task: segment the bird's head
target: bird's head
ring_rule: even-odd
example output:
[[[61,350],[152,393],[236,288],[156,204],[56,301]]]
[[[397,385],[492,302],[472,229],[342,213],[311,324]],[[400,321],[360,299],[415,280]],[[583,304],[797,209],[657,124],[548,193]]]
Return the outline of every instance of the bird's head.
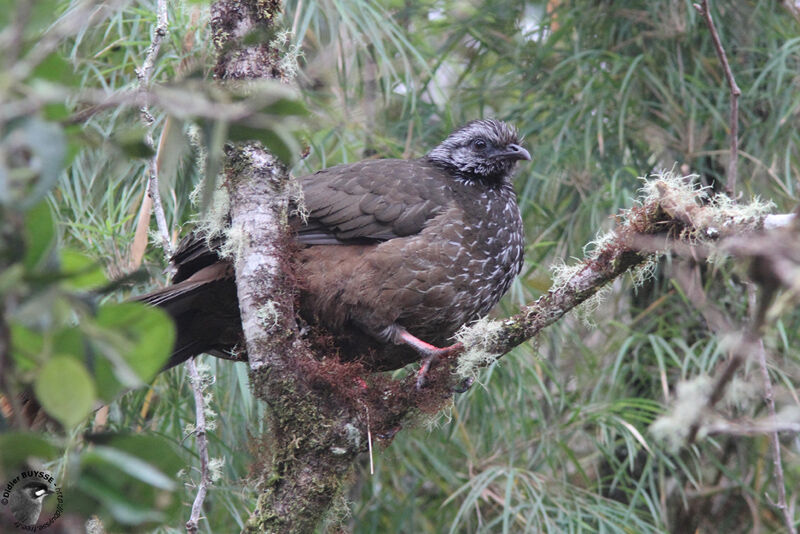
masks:
[[[473,120],[452,133],[441,143],[430,152],[427,157],[436,164],[455,171],[462,178],[469,180],[478,180],[486,182],[499,182],[510,176],[512,170],[518,160],[532,160],[529,152],[519,144],[519,137],[515,128],[501,121],[494,119]]]

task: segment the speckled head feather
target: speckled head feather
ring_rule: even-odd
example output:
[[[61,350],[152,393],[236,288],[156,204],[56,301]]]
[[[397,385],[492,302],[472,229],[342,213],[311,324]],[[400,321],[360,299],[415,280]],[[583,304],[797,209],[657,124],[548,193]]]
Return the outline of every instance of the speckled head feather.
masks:
[[[452,133],[428,154],[427,158],[436,164],[455,172],[458,178],[470,181],[498,182],[509,178],[517,160],[531,160],[529,152],[519,145],[520,140],[516,128],[497,119],[481,119],[472,121]]]

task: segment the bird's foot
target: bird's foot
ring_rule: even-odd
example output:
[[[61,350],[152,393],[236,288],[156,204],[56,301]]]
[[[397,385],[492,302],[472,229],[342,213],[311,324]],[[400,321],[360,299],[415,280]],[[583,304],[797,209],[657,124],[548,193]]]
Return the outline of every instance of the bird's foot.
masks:
[[[440,348],[425,342],[403,329],[398,332],[400,341],[414,348],[422,357],[422,364],[417,376],[416,387],[417,390],[421,389],[424,385],[427,374],[431,366],[439,361],[439,359],[446,358],[459,353],[463,350],[463,344],[459,342],[449,346]]]
[[[424,386],[427,375],[432,365],[437,364],[440,359],[445,359],[460,352],[464,348],[460,342],[446,347],[441,348],[430,346],[424,352],[420,351],[423,355],[422,364],[417,374],[416,389],[419,390]]]

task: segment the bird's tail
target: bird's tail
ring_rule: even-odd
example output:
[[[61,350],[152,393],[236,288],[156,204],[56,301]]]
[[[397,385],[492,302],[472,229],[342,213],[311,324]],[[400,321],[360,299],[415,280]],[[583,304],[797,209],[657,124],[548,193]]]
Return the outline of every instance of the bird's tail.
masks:
[[[201,269],[187,279],[175,284],[135,298],[134,300],[146,303],[161,308],[171,316],[175,324],[176,336],[171,355],[164,368],[166,370],[204,352],[217,353],[229,350],[239,342],[241,329],[235,283],[231,266],[226,262],[219,262]]]

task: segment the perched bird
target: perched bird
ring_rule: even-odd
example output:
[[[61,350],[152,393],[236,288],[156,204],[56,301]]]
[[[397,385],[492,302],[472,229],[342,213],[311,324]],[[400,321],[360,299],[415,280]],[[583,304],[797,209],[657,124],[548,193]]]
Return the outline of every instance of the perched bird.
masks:
[[[522,223],[510,177],[517,161],[531,159],[529,152],[521,146],[515,129],[499,120],[474,120],[454,132],[422,158],[411,160],[370,160],[335,166],[298,179],[303,190],[308,219],[290,219],[298,247],[293,261],[300,286],[300,315],[311,324],[320,325],[341,339],[344,358],[363,358],[367,367],[377,370],[395,369],[422,358],[425,370],[432,360],[449,350],[445,345],[459,327],[486,314],[498,302],[522,268],[524,243]],[[216,255],[219,243],[194,233],[183,240],[171,262],[176,269],[173,285],[141,297],[142,301],[162,307],[176,320],[177,340],[168,367],[204,351],[219,355],[241,342],[241,326],[232,264]]]
[[[13,488],[9,500],[9,507],[15,519],[24,525],[35,525],[41,513],[44,498],[53,493],[49,486],[41,481],[32,480],[24,483],[20,483],[18,487]]]

